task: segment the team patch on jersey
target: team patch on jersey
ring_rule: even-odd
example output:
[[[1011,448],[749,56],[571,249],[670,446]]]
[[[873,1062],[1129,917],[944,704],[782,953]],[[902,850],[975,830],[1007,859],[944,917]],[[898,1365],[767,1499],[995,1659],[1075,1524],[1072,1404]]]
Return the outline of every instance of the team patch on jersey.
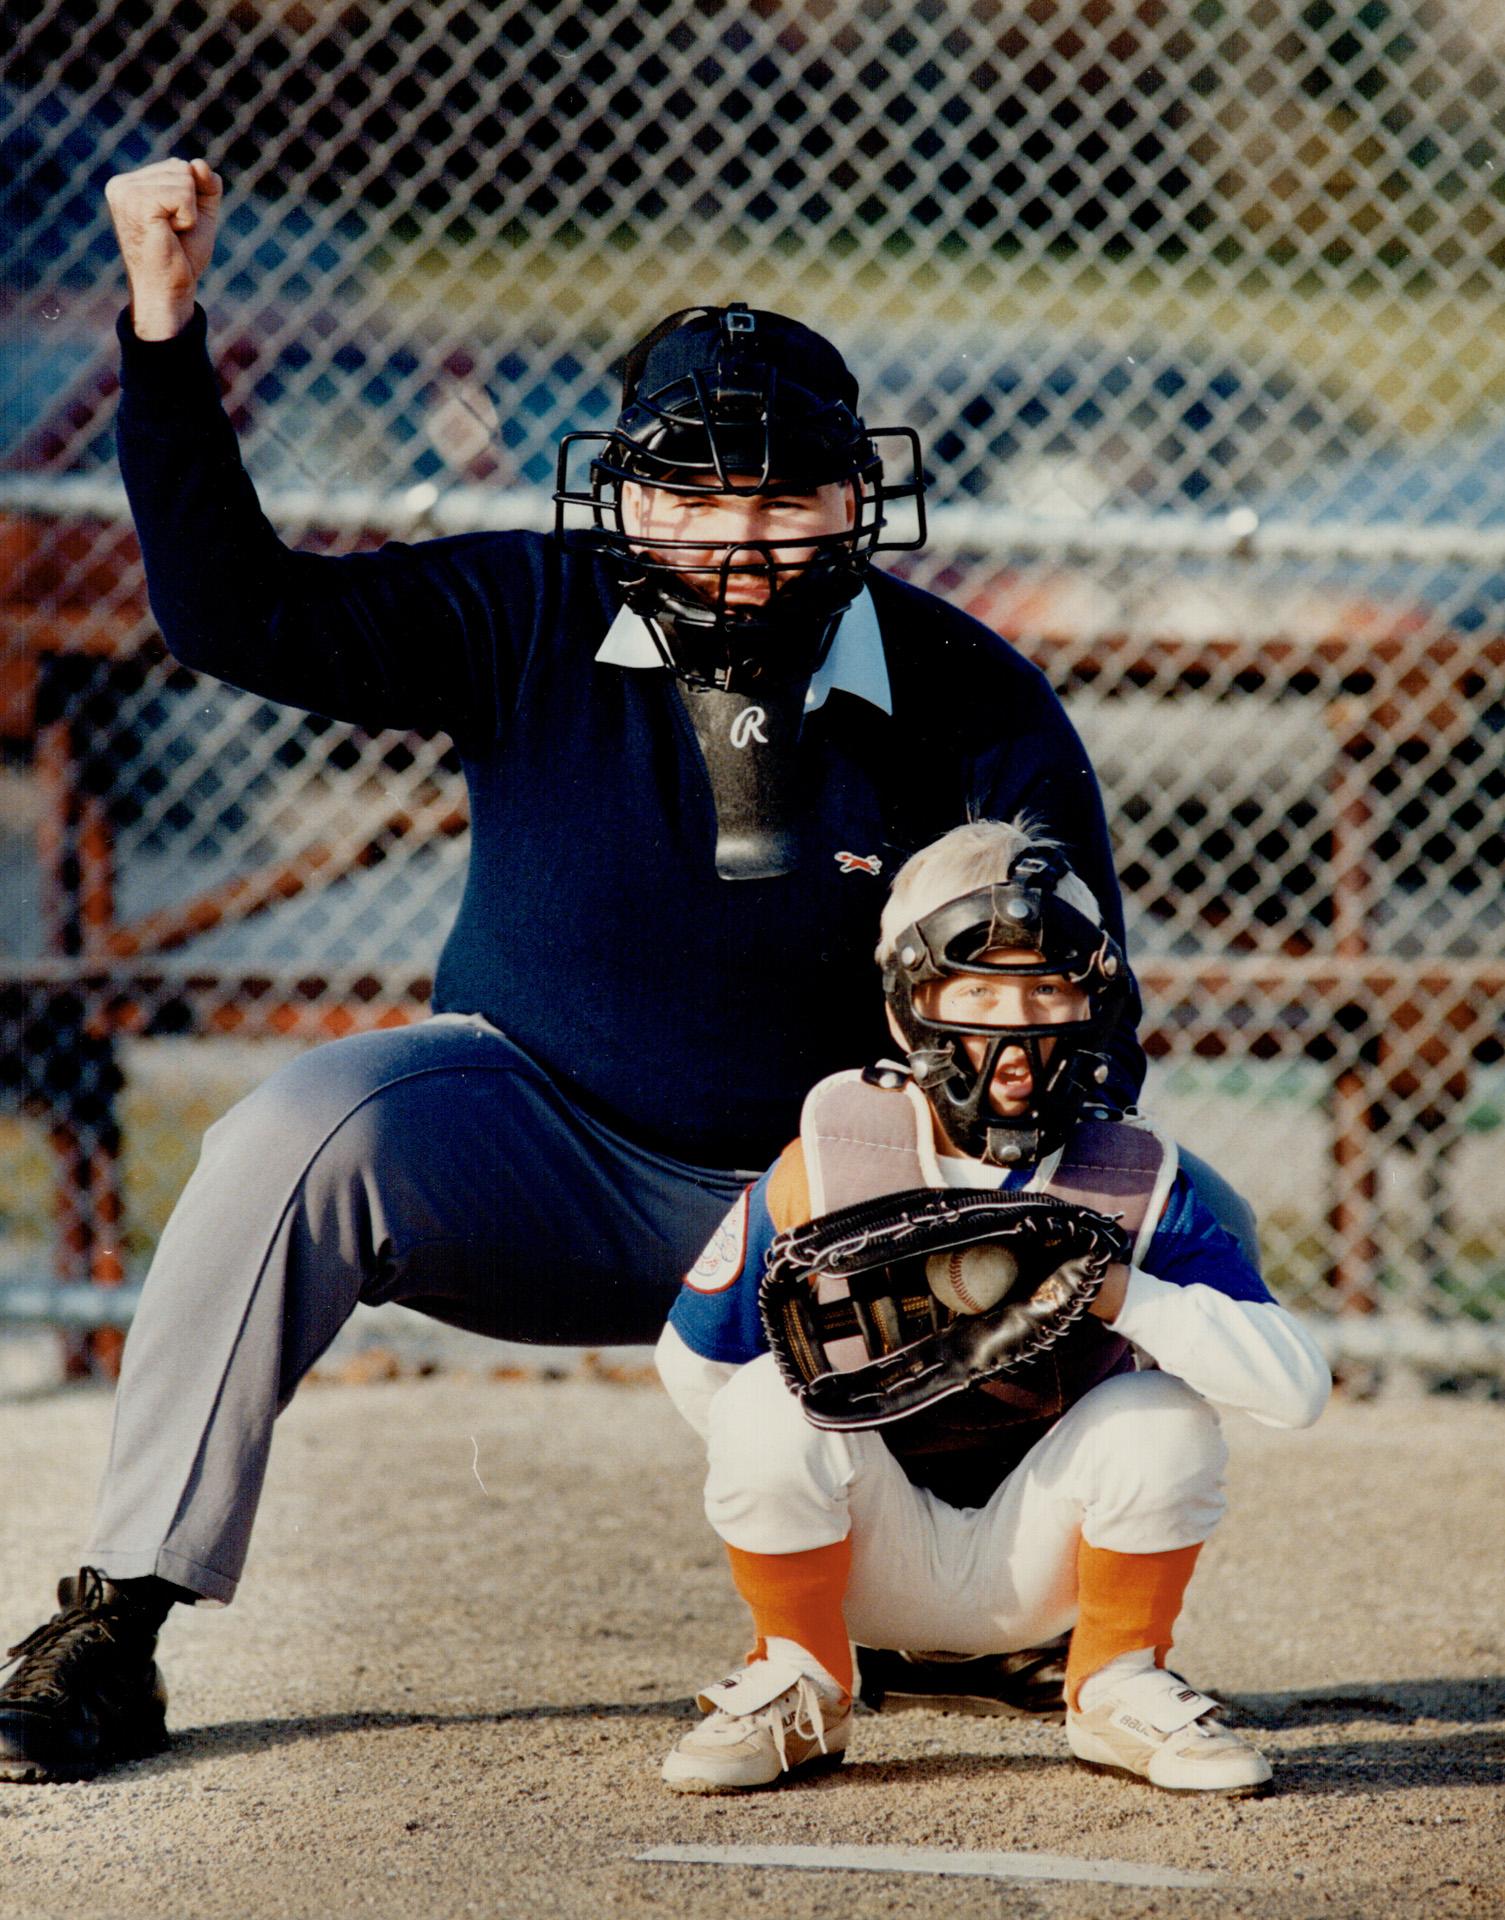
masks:
[[[706,1247],[685,1277],[685,1284],[694,1291],[709,1294],[722,1292],[734,1284],[742,1273],[746,1257],[751,1187],[742,1193],[712,1236]]]

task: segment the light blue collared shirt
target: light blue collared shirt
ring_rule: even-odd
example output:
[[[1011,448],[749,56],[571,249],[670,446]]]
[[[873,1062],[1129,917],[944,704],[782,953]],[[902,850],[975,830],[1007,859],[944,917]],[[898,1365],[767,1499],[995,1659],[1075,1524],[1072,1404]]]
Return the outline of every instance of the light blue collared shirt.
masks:
[[[804,702],[806,713],[820,709],[831,691],[839,687],[892,716],[891,688],[875,609],[869,589],[865,588],[843,614],[825,660],[812,679]],[[595,657],[598,662],[636,669],[663,669],[663,660],[643,618],[625,605],[615,617]]]

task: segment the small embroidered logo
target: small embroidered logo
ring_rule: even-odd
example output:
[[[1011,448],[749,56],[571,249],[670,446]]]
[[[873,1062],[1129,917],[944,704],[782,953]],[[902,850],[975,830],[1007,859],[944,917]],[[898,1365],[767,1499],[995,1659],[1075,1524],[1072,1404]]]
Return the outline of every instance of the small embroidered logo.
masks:
[[[733,721],[730,731],[731,746],[744,750],[753,739],[760,744],[768,744],[765,728],[767,717],[765,710],[761,706],[751,705],[741,710]]]
[[[845,851],[837,851],[834,856],[840,867],[842,873],[862,872],[875,876],[880,875],[882,870],[882,859],[875,855],[864,856]]]
[[[740,1276],[745,1265],[751,1188],[747,1188],[739,1196],[697,1260],[685,1276],[685,1283],[694,1292],[708,1294],[726,1291]]]

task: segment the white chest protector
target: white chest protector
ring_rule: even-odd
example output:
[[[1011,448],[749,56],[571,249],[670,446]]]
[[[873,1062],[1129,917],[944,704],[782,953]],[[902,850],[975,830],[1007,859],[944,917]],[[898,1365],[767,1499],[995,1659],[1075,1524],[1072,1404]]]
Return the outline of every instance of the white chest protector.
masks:
[[[1083,1320],[1071,1338],[1004,1378],[990,1380],[881,1430],[884,1439],[911,1479],[959,1505],[980,1505],[1053,1421],[1101,1380],[1135,1366],[1133,1348],[1098,1319]],[[813,1088],[804,1105],[800,1133],[814,1216],[907,1190],[946,1185],[937,1156],[929,1107],[919,1090],[896,1074],[849,1072],[834,1075]],[[1063,1148],[1039,1163],[1025,1190],[1050,1193],[1118,1218],[1138,1264],[1148,1247],[1177,1171],[1175,1145],[1141,1122],[1081,1122]]]

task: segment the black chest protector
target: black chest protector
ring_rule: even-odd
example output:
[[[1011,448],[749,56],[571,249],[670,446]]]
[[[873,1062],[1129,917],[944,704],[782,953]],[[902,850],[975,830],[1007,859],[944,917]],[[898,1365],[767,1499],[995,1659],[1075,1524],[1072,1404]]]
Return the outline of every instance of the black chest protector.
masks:
[[[958,1507],[981,1506],[1063,1412],[1103,1379],[1136,1367],[1132,1346],[1098,1319],[1086,1318],[1073,1327],[1071,1336],[1003,1378],[988,1380],[877,1430],[910,1479]],[[934,1183],[927,1179],[920,1153],[921,1128],[929,1128],[928,1112],[917,1089],[881,1087],[857,1073],[842,1073],[823,1082],[806,1098],[801,1135],[814,1212],[820,1214]],[[1030,1187],[1118,1217],[1138,1260],[1146,1248],[1176,1169],[1175,1147],[1147,1126],[1093,1120],[1078,1124],[1054,1163],[1045,1160]]]

